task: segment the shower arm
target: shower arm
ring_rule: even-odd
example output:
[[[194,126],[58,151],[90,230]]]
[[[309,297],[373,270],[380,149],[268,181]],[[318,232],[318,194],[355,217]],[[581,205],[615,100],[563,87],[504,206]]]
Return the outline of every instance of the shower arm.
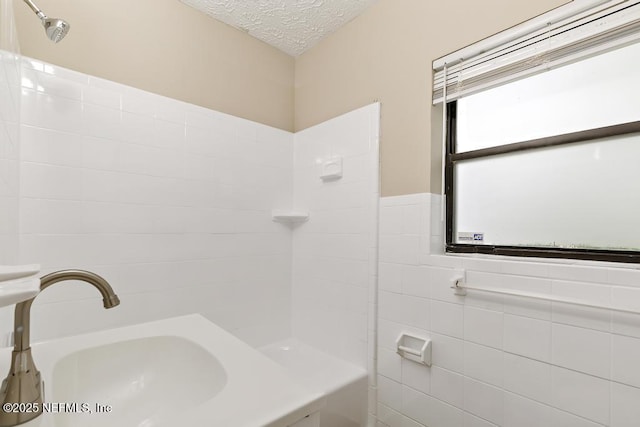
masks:
[[[23,0],[32,10],[40,19],[46,19],[47,17],[35,4],[32,0]]]

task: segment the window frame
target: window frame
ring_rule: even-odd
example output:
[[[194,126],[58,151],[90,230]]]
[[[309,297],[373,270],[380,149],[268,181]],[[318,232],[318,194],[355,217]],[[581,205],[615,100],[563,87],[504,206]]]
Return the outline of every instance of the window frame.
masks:
[[[504,154],[584,142],[597,139],[634,133],[640,133],[640,121],[629,122],[621,124],[563,134],[493,147],[478,149],[461,153],[456,153],[457,129],[457,100],[445,103],[446,113],[446,147],[444,172],[445,186],[446,219],[445,228],[445,252],[450,253],[485,254],[507,256],[571,259],[631,263],[640,263],[640,251],[631,251],[596,249],[560,248],[552,248],[529,246],[492,245],[465,243],[456,243],[454,238],[455,228],[455,166],[456,162],[473,159],[488,158]]]

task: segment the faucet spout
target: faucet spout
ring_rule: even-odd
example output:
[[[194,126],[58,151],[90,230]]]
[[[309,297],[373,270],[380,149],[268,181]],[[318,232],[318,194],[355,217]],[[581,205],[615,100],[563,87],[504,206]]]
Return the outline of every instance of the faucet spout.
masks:
[[[102,294],[104,308],[108,309],[119,305],[120,301],[110,285],[105,279],[94,273],[82,270],[61,270],[41,277],[40,292],[56,283],[64,281],[82,281],[92,285]],[[27,350],[30,346],[30,312],[32,304],[36,297],[35,297],[16,305],[14,319],[14,341],[15,339],[14,351],[22,351]]]
[[[40,289],[41,291],[58,282],[72,280],[83,281],[92,285],[100,292],[103,298],[104,308],[108,309],[119,305],[120,301],[110,285],[104,278],[92,272],[81,270],[63,270],[57,272],[51,273],[42,277]]]
[[[16,305],[14,317],[14,337],[15,341],[10,372],[0,388],[0,397],[1,403],[37,403],[32,407],[40,410],[29,412],[10,412],[0,411],[0,427],[18,425],[34,418],[41,414],[43,390],[40,373],[36,368],[31,354],[30,341],[30,311],[35,297]],[[56,283],[64,281],[82,281],[94,286],[102,295],[104,308],[108,309],[119,305],[120,301],[110,285],[105,279],[94,273],[81,270],[62,270],[42,277],[40,281],[40,291]]]

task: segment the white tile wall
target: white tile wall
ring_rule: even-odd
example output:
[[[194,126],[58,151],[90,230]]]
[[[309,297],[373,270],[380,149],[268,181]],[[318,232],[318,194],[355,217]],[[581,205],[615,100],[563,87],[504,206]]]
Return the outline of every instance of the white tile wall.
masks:
[[[19,47],[13,14],[13,2],[9,0],[0,0],[0,264],[15,264],[18,260],[18,248],[19,204],[18,200],[19,184],[19,150],[20,88],[21,75]],[[13,319],[13,313],[9,307],[0,308],[0,325],[10,325]]]
[[[25,58],[22,79],[20,198],[20,261],[41,263],[44,272],[65,268],[85,268],[106,276],[121,297],[122,306],[105,312],[94,289],[71,283],[60,284],[39,296],[33,308],[33,340],[37,340],[197,311],[252,344],[259,345],[291,336],[291,229],[271,220],[271,209],[292,204],[293,134]],[[0,148],[8,144],[6,138],[0,140]]]
[[[479,297],[469,292],[467,297],[455,296],[450,288],[452,278],[465,270],[467,282],[478,286],[509,288],[519,291],[545,293],[640,310],[640,266],[589,262],[569,262],[447,255],[442,254],[440,211],[440,196],[415,194],[380,199],[380,328],[378,354],[381,393],[392,396],[378,402],[378,426],[447,427],[453,426],[550,427],[640,426],[638,407],[640,396],[640,315],[612,314],[606,311],[516,298]],[[409,363],[393,352],[397,334],[410,331],[431,337],[433,344],[433,364],[431,368],[414,364],[411,369],[412,376],[430,379],[428,387],[403,374]],[[426,312],[430,312],[430,322],[424,322],[418,331],[412,321]],[[431,303],[416,307],[411,301],[420,297]],[[410,271],[410,283],[405,286],[404,271]],[[415,218],[406,223],[402,218]]]
[[[9,264],[17,262],[18,208],[19,176],[18,171],[20,107],[20,89],[21,73],[19,48],[13,13],[13,2],[9,0],[0,0],[0,264]]]
[[[43,273],[65,268],[79,268],[94,271],[109,279],[123,303],[114,310],[104,311],[93,288],[77,282],[61,284],[39,295],[32,312],[34,341],[194,312],[199,312],[256,347],[294,335],[327,352],[369,369],[375,349],[367,344],[374,341],[377,266],[379,104],[372,104],[295,135],[259,124],[162,97],[27,58],[13,64],[23,77],[14,79],[16,105],[2,98],[1,111],[20,113],[20,119],[12,117],[13,130],[20,133],[20,157],[15,150],[13,206],[0,200],[0,210],[15,209],[15,245],[8,250],[18,262],[42,264]],[[418,291],[404,301],[413,308],[403,321],[424,328],[430,328],[429,295],[419,292],[421,279],[427,270],[405,269],[400,286]],[[425,393],[431,385],[429,374],[391,358],[386,374]],[[317,161],[336,156],[343,157],[344,176],[338,181],[321,182]],[[308,222],[294,226],[273,222],[270,213],[275,209],[309,210],[312,218]],[[0,134],[0,161],[18,139],[4,138],[8,131]],[[2,62],[0,89],[8,85],[6,62]],[[422,218],[409,215],[401,220],[412,227]],[[10,316],[5,317],[0,333],[11,330]],[[8,122],[3,114],[0,123],[3,132]]]
[[[292,287],[293,335],[324,351],[367,368],[368,353],[367,342],[372,325],[368,325],[369,306],[367,302],[375,284],[377,267],[377,207],[379,198],[378,181],[378,148],[380,107],[377,103],[361,108],[295,134],[294,143],[294,181],[293,204],[281,207],[310,212],[310,220],[297,226],[293,233],[293,258]],[[429,318],[428,299],[417,297],[400,303],[414,308],[403,320],[417,327],[425,326]],[[343,177],[334,181],[322,181],[320,176],[321,163],[335,156],[343,158]],[[380,296],[381,306],[392,309],[385,315],[393,320],[399,314],[392,311],[399,303],[385,297],[395,298],[398,294],[382,292]],[[388,287],[393,287],[393,272],[383,272]],[[389,365],[387,372],[392,372],[397,368]],[[406,284],[412,280],[408,275]]]
[[[20,104],[20,78],[19,57],[10,51],[0,50],[0,264],[10,264],[16,262],[18,225],[18,199],[19,183],[18,164]]]

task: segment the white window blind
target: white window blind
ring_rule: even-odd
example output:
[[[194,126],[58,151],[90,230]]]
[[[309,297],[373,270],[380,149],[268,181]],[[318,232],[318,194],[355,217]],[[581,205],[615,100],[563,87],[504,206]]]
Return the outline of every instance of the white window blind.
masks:
[[[525,23],[434,61],[433,104],[443,102],[444,98],[449,101],[569,63],[606,51],[640,41],[640,0],[581,0],[575,1]]]

